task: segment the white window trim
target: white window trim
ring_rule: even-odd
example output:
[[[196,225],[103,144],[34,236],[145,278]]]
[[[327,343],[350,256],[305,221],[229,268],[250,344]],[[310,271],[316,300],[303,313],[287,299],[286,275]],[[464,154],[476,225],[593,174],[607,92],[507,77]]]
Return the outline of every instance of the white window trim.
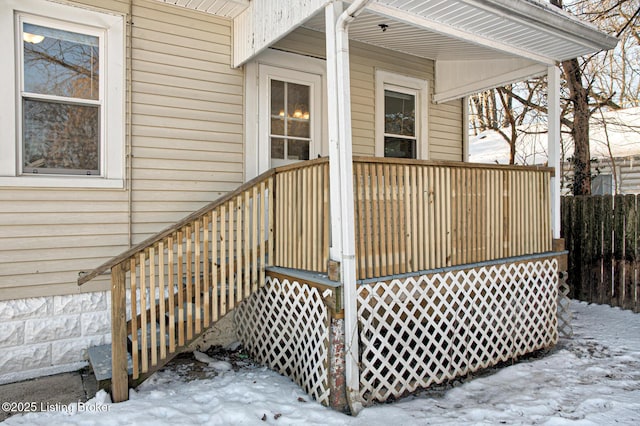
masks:
[[[263,91],[268,89],[268,77],[277,76],[281,70],[283,80],[296,82],[297,80],[306,85],[307,76],[316,75],[319,79],[319,96],[313,98],[314,109],[319,110],[322,118],[314,124],[313,147],[310,146],[310,160],[318,155],[328,156],[327,128],[326,99],[326,65],[324,60],[291,53],[268,49],[255,60],[245,65],[245,181],[250,179],[269,169],[271,157],[269,141],[264,139],[268,137],[269,122],[268,120],[270,107]]]
[[[416,120],[416,135],[417,139],[416,154],[417,159],[425,160],[429,158],[428,147],[428,81],[382,70],[376,69],[375,74],[375,155],[378,157],[384,157],[384,119],[385,97],[384,92],[386,87],[390,90],[407,89],[416,93],[416,105],[417,109]]]
[[[125,37],[124,16],[94,11],[84,8],[41,0],[3,0],[0,4],[0,38],[6,41],[0,45],[0,55],[3,59],[0,63],[0,97],[8,101],[0,103],[0,186],[35,187],[108,188],[124,188],[125,95]],[[62,23],[73,22],[105,30],[105,51],[101,52],[107,77],[103,80],[104,86],[103,114],[101,150],[101,176],[50,175],[20,175],[19,158],[21,154],[21,144],[19,130],[18,104],[21,100],[19,88],[19,68],[15,37],[20,37],[21,32],[16,23],[15,13],[45,17]]]

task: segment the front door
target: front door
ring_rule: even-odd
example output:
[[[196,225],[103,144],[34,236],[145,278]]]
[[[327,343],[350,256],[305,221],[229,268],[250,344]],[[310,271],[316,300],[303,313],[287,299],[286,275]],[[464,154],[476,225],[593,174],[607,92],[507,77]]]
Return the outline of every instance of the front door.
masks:
[[[321,139],[321,83],[322,79],[320,75],[266,65],[260,65],[260,119],[259,142],[262,147],[268,147],[260,151],[269,153],[269,167],[276,167],[317,157],[320,151]]]

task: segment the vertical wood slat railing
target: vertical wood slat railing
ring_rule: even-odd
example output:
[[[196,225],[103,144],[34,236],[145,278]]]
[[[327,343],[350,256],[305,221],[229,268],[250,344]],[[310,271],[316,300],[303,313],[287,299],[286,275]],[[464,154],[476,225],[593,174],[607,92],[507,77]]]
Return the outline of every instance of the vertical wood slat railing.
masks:
[[[541,252],[551,251],[552,245],[549,185],[552,169],[544,167],[530,167],[444,162],[431,162],[382,158],[354,158],[354,174],[357,274],[359,279],[374,278]]]
[[[262,175],[196,212],[167,229],[80,278],[77,283],[82,284],[111,268],[112,284],[112,396],[115,402],[126,400],[128,396],[127,348],[131,351],[133,381],[145,376],[167,363],[177,352],[252,293],[265,282],[265,268],[273,257],[273,243],[274,170]]]
[[[275,202],[276,206],[275,227],[276,233],[273,264],[277,266],[319,272],[326,272],[329,255],[330,222],[329,199],[329,159],[325,157],[276,169],[275,184],[277,191]]]

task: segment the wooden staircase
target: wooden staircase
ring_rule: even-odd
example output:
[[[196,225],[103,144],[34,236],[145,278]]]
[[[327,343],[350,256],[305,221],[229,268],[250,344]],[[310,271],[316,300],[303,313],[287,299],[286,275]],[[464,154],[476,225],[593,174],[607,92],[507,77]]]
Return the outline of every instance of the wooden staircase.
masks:
[[[192,338],[185,341],[184,345],[177,345],[173,350],[168,346],[158,348],[161,355],[155,365],[147,366],[144,373],[138,372],[137,378],[134,379],[133,368],[133,360],[148,359],[153,348],[150,337],[152,332],[151,322],[153,318],[150,307],[146,312],[146,318],[143,322],[142,314],[138,314],[137,319],[128,319],[127,324],[127,365],[128,387],[135,387],[168,363],[178,354],[184,351],[208,329],[202,327],[200,333],[192,333]],[[188,312],[195,312],[196,307],[192,299],[191,303],[184,303],[181,309],[176,302],[180,299],[186,299],[175,292],[173,298],[176,303],[173,307],[174,315],[169,315],[170,308],[165,298],[163,302],[156,300],[155,305],[156,312],[160,312],[160,303],[165,303],[165,313],[164,317],[155,318],[155,342],[163,341],[168,342],[172,337],[171,329],[176,330],[182,325],[186,325],[190,323],[186,318],[180,319]],[[111,390],[112,382],[112,365],[113,361],[111,344],[107,344],[88,348],[89,361],[92,367],[99,389]],[[165,335],[160,338],[160,322],[164,319],[165,326]],[[135,330],[135,324],[140,324],[146,322],[146,332],[139,328]],[[204,312],[201,308],[199,315],[193,315],[204,319]],[[139,342],[138,346],[134,350],[134,341]],[[208,296],[201,294],[203,298]],[[132,335],[136,332],[137,336]],[[143,343],[145,339],[147,343]]]
[[[328,158],[322,158],[269,170],[164,230],[80,277],[79,286],[104,273],[111,274],[111,328],[112,344],[89,349],[89,353],[96,376],[103,387],[110,387],[113,402],[128,400],[128,388],[140,383],[171,360],[214,324],[265,284],[265,268],[274,265],[320,272],[325,270],[328,258],[329,240]]]
[[[267,259],[273,259],[273,190],[275,170],[271,170],[235,190],[81,277],[78,281],[80,285],[109,270],[111,274],[112,319],[112,344],[89,349],[89,353],[96,377],[103,387],[110,387],[113,401],[118,402],[128,399],[128,387],[137,385],[166,364],[264,283]]]

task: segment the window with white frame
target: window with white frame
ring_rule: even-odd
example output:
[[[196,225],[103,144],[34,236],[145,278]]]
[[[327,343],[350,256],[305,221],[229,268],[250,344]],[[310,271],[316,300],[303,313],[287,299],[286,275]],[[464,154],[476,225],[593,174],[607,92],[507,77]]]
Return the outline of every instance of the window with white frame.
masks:
[[[416,123],[416,90],[408,90],[401,88],[389,87],[384,89],[384,156],[398,158],[417,158],[416,151],[417,146]]]
[[[3,158],[0,162],[0,182],[10,185],[103,187],[121,187],[123,182],[124,120],[124,17],[45,1],[31,0],[9,0],[0,9],[0,19],[5,22],[10,14],[13,43],[0,48],[12,58],[11,66],[3,65],[0,74],[3,80],[15,82],[12,105],[4,108],[3,112],[14,113],[15,125],[11,131],[4,130],[4,136],[11,132],[11,137],[0,139]]]
[[[400,75],[384,71],[376,70],[376,155],[386,157],[424,159],[428,158],[427,147],[427,82],[424,80]]]

